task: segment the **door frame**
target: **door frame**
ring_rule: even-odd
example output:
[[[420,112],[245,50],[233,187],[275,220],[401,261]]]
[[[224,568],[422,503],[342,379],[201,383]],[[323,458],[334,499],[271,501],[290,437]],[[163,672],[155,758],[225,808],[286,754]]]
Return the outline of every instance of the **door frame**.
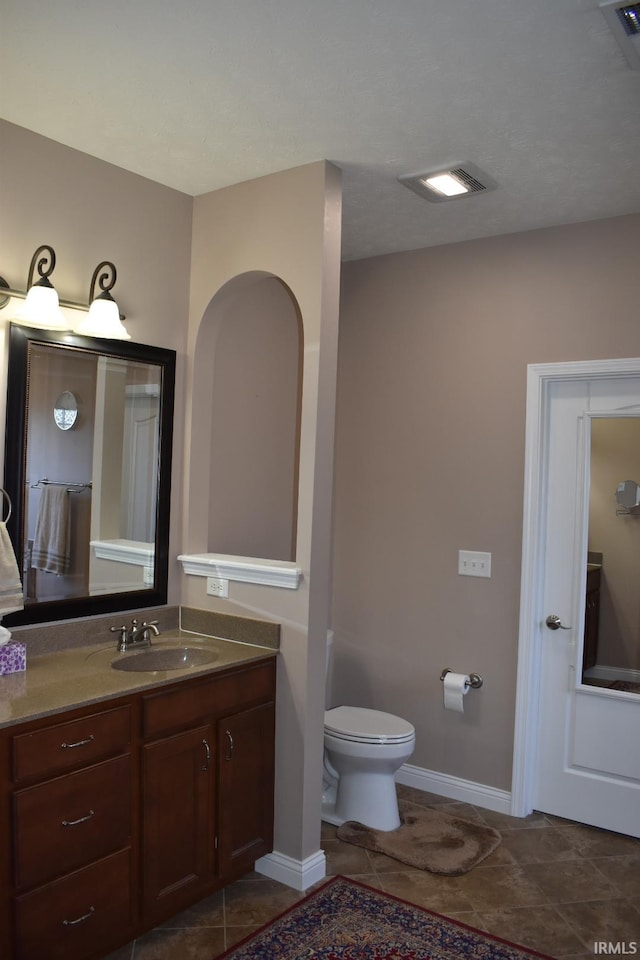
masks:
[[[544,535],[546,504],[544,479],[547,465],[549,396],[551,384],[559,381],[640,378],[640,357],[610,360],[578,361],[527,365],[527,374],[522,556],[513,762],[511,804],[512,816],[523,817],[532,812],[536,786],[537,734],[540,704],[541,646],[536,641],[537,632],[535,625],[541,623],[546,613],[541,609],[544,578]]]

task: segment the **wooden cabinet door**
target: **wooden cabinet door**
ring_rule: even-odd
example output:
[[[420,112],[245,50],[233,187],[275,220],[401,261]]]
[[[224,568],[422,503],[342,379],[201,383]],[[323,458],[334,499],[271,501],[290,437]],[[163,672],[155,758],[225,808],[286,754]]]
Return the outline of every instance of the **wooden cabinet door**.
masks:
[[[143,746],[143,796],[142,800],[143,862],[143,897],[145,921],[170,915],[196,899],[197,892],[214,876],[215,757],[212,725],[207,724]]]
[[[224,878],[238,875],[251,869],[256,859],[272,850],[273,841],[274,738],[275,708],[272,702],[221,719],[218,724],[219,788],[218,821],[218,863],[219,875]]]

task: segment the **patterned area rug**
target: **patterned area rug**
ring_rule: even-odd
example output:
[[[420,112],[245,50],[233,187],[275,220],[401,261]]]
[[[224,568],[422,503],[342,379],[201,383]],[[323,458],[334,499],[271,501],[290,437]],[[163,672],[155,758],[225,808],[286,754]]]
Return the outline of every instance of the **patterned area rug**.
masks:
[[[479,823],[464,819],[433,808],[427,808],[405,801],[398,801],[401,827],[390,831],[380,831],[354,821],[348,821],[338,828],[337,835],[339,839],[386,855],[416,868],[443,875],[457,876],[468,872],[493,852],[502,840],[498,831]]]
[[[543,955],[501,940],[343,877],[336,877],[273,921],[264,928],[223,955],[226,960],[356,960],[461,960],[466,957],[475,960],[525,960]]]

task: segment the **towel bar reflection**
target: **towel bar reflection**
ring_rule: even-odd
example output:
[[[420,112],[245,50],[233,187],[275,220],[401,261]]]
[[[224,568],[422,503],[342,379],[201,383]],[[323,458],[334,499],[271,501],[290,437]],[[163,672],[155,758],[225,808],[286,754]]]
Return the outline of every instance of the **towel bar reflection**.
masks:
[[[1,492],[4,500],[6,500],[8,510],[6,518],[4,518],[4,523],[8,522],[11,516],[12,510],[12,504],[9,495],[4,488],[0,488],[0,492]],[[0,513],[0,519],[4,510],[4,504]]]
[[[84,482],[63,481],[51,480],[46,477],[44,477],[30,484],[31,489],[38,488],[42,486],[51,485],[63,486],[67,487],[67,492],[71,493],[78,492],[82,492],[83,490],[92,488],[92,481]]]

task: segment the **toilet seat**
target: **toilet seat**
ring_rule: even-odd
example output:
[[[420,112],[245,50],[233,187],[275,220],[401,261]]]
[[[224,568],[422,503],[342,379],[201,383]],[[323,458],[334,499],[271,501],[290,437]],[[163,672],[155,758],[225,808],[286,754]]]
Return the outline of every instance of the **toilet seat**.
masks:
[[[415,729],[409,722],[394,715],[371,709],[348,706],[339,706],[325,712],[324,728],[326,733],[337,739],[353,742],[359,742],[373,744],[380,743],[397,744],[409,742],[415,737]]]

